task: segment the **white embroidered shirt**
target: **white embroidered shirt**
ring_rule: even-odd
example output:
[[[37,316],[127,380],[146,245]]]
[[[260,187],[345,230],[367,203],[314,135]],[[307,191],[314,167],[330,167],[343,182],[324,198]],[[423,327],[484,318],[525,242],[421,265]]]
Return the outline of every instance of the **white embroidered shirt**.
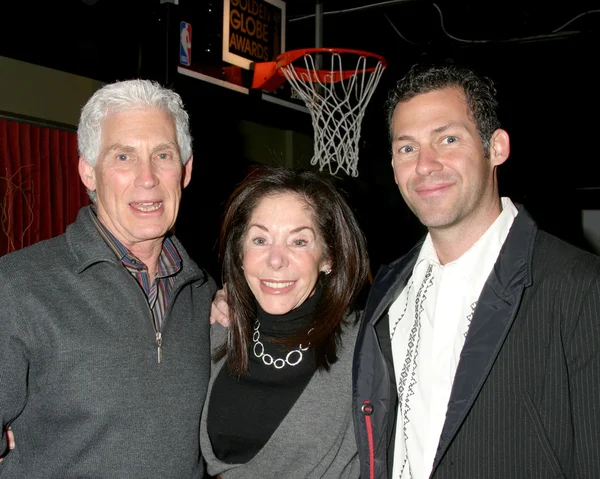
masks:
[[[407,285],[389,309],[390,331],[397,390],[399,398],[394,455],[393,477],[403,479],[425,479],[430,476],[459,359],[475,308],[482,289],[493,267],[518,211],[509,198],[502,198],[502,213],[475,244],[458,259],[445,265],[440,264],[430,236],[426,237]]]

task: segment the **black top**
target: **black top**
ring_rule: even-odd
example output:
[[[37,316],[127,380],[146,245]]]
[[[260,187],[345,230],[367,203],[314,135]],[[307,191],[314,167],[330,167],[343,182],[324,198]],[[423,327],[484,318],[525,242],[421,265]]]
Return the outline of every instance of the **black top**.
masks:
[[[310,348],[303,352],[303,360],[295,366],[286,365],[280,369],[264,364],[262,358],[257,358],[252,350],[256,342],[251,341],[249,355],[249,373],[237,379],[230,375],[225,363],[214,383],[211,395],[207,420],[207,430],[212,443],[215,456],[220,460],[232,464],[239,464],[248,462],[261,450],[295,403],[310,380],[316,369],[314,351]],[[258,305],[258,313],[260,340],[264,346],[265,353],[270,354],[275,359],[279,358],[284,359],[289,351],[298,350],[298,346],[286,346],[269,342],[267,338],[276,338],[289,337],[310,326],[315,308],[321,293],[317,290],[313,295],[297,308],[284,315],[272,315],[267,313]],[[299,356],[295,353],[289,358],[293,364]]]

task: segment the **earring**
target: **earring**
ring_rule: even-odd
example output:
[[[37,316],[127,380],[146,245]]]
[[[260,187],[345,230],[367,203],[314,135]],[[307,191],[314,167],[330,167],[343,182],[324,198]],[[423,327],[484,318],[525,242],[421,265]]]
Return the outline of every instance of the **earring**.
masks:
[[[325,275],[329,275],[332,271],[331,268],[327,268],[323,271]]]

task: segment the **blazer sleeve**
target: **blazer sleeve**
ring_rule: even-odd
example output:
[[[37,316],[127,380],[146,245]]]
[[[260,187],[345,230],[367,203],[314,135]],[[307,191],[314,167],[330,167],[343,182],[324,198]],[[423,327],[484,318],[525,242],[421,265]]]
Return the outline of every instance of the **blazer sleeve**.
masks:
[[[565,298],[569,308],[573,307],[572,316],[565,321],[572,326],[572,331],[562,331],[567,335],[566,356],[571,397],[571,411],[574,429],[574,464],[577,478],[596,478],[600,469],[600,274],[597,270],[595,274],[587,275],[574,285],[570,298]]]

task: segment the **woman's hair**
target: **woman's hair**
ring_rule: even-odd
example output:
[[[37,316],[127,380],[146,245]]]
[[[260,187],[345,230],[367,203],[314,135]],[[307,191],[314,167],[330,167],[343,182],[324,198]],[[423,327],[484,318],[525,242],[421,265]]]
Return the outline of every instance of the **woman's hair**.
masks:
[[[310,328],[280,342],[287,344],[311,344],[315,351],[318,368],[327,370],[337,359],[337,350],[345,313],[352,308],[368,277],[369,264],[365,238],[349,205],[330,179],[318,172],[277,167],[265,167],[254,170],[235,190],[228,200],[220,236],[220,257],[222,264],[222,281],[226,286],[230,321],[227,343],[216,353],[216,358],[227,354],[228,368],[232,374],[242,374],[248,370],[248,353],[257,312],[256,300],[245,278],[242,268],[244,238],[253,212],[264,198],[285,194],[293,194],[305,203],[310,212],[323,247],[323,256],[331,265],[331,273],[327,275],[321,272],[318,281],[322,290]]]
[[[96,91],[82,109],[77,132],[79,154],[94,168],[100,154],[103,121],[111,113],[148,108],[158,108],[169,114],[173,119],[175,126],[179,152],[183,165],[192,157],[192,137],[190,132],[189,117],[185,109],[180,95],[154,81],[137,79],[109,84]],[[95,202],[95,192],[88,191],[91,200]]]

